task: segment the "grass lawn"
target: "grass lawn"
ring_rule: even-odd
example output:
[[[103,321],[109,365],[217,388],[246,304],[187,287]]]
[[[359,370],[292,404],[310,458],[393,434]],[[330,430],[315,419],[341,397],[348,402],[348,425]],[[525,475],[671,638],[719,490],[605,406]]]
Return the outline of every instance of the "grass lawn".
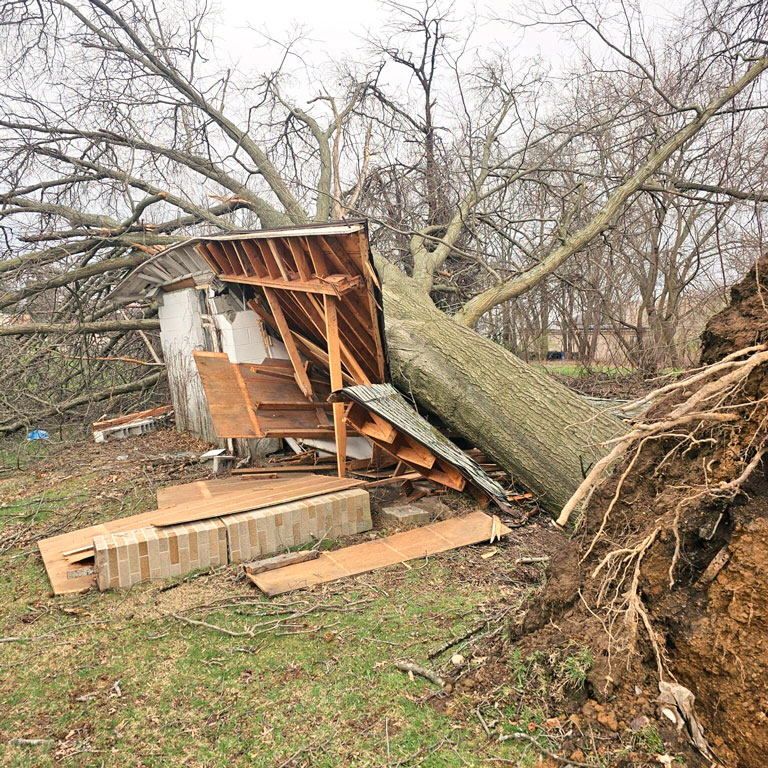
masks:
[[[395,660],[408,659],[444,672],[455,648],[430,661],[427,652],[501,610],[514,611],[531,597],[541,574],[527,579],[516,573],[515,557],[537,553],[520,537],[508,541],[490,561],[480,558],[487,546],[472,547],[271,600],[260,595],[233,566],[168,585],[154,582],[122,591],[53,597],[35,542],[42,536],[149,509],[158,485],[202,477],[202,468],[181,454],[200,447],[170,431],[103,446],[85,442],[41,446],[25,456],[21,469],[0,471],[0,727],[0,764],[11,767],[82,766],[423,766],[499,765],[488,758],[506,758],[517,766],[536,765],[541,754],[528,743],[490,739],[459,688],[449,698],[419,676],[412,680],[393,666]],[[48,746],[11,746],[12,738],[52,739]],[[539,722],[542,712],[516,713],[516,723]],[[188,623],[184,618],[207,622],[218,629]],[[473,665],[471,646],[461,650]],[[11,455],[4,455],[5,467],[14,466]]]

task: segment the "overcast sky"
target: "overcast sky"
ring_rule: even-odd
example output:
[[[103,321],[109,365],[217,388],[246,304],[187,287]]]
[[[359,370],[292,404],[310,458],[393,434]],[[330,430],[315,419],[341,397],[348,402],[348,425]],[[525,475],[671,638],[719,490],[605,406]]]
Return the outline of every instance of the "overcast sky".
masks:
[[[313,55],[320,59],[325,55],[355,55],[367,30],[375,32],[383,27],[393,12],[378,0],[263,0],[249,3],[242,0],[220,0],[216,34],[230,57],[241,62],[268,62],[265,48],[253,45],[258,37],[252,30],[263,30],[273,37],[283,39],[295,28],[302,27],[313,42]],[[567,33],[564,29],[529,30],[523,35],[514,32],[497,18],[520,18],[531,4],[517,0],[454,0],[441,6],[453,8],[453,15],[459,18],[476,16],[477,22],[473,36],[475,45],[482,46],[514,42],[522,57],[539,55],[554,60],[573,51]],[[656,0],[641,0],[644,17],[649,25],[663,24],[681,3]],[[409,0],[414,7],[421,7],[423,0]]]
[[[316,78],[316,70],[333,59],[349,58],[358,61],[365,59],[364,40],[368,32],[375,34],[381,31],[393,14],[392,10],[379,0],[264,0],[257,2],[245,2],[241,0],[220,0],[214,35],[218,59],[224,67],[234,66],[242,74],[274,71],[281,54],[277,46],[269,44],[260,33],[284,42],[301,27],[306,39],[301,46],[303,61]],[[513,51],[515,59],[542,58],[554,75],[578,55],[566,29],[555,27],[522,30],[514,28],[499,18],[523,18],[531,4],[525,0],[455,0],[441,7],[452,7],[452,15],[458,19],[475,18],[471,48],[486,54],[503,45]],[[660,30],[683,3],[641,0],[645,26],[651,31]],[[289,68],[297,74],[305,70],[297,58]],[[315,89],[305,81],[306,97],[311,98]],[[409,0],[414,7],[422,7],[424,0]],[[555,0],[546,0],[548,9],[555,8]],[[457,35],[462,36],[463,29],[456,29]]]

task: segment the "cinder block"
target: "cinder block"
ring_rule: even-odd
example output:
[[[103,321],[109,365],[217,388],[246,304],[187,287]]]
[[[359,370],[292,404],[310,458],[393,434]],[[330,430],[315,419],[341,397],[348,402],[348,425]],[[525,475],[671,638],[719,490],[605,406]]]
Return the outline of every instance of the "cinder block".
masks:
[[[148,527],[127,532],[93,537],[98,588],[128,587],[138,582],[187,574],[196,569],[256,559],[325,537],[334,538],[371,529],[370,501],[368,493],[360,489],[352,489],[341,492],[220,518],[161,528]]]

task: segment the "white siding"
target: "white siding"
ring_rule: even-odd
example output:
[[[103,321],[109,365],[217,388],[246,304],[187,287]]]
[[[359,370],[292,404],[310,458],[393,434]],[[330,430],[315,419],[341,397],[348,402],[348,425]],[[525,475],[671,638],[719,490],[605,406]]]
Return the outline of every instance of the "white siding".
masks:
[[[203,439],[213,442],[217,441],[201,381],[192,354],[193,350],[204,350],[205,346],[198,292],[194,287],[162,294],[159,315],[161,326],[160,336],[177,427],[181,431],[189,431]]]

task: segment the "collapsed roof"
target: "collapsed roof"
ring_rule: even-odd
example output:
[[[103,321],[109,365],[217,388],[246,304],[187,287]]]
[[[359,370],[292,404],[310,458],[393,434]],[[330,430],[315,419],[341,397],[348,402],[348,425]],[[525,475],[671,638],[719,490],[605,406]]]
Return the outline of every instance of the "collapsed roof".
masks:
[[[218,437],[335,437],[340,476],[344,469],[347,424],[425,477],[455,490],[472,489],[503,507],[506,503],[503,488],[419,415],[388,383],[389,377],[384,340],[380,284],[371,258],[366,221],[345,221],[234,234],[192,238],[167,249],[135,269],[116,289],[112,297],[125,302],[192,279],[195,284],[236,284],[245,292],[247,306],[283,340],[291,364],[265,360],[265,364],[233,364],[226,355],[199,351],[194,354]],[[391,405],[397,398],[395,420],[391,408],[381,414],[382,396]],[[341,393],[345,394],[331,398],[332,423],[328,414],[329,393]]]

